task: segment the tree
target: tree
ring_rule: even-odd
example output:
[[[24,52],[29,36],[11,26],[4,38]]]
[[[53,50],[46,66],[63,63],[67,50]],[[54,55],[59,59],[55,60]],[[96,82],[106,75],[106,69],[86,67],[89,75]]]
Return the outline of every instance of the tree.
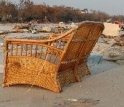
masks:
[[[17,6],[14,4],[10,2],[4,1],[6,0],[1,0],[0,3],[0,16],[1,20],[8,21],[12,21],[13,18],[17,16]]]

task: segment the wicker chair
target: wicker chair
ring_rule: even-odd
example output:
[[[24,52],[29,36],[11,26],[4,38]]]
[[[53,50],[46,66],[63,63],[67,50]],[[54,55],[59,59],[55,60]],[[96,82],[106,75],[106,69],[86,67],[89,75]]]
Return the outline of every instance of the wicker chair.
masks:
[[[78,28],[72,29],[61,35],[47,40],[38,40],[16,39],[6,39],[5,42],[5,66],[3,78],[3,86],[6,86],[18,84],[28,84],[32,86],[37,86],[45,88],[54,92],[60,92],[62,91],[62,87],[68,84],[81,81],[82,76],[90,73],[87,66],[87,59],[102,32],[105,26],[101,23],[91,22],[84,22],[79,25]]]

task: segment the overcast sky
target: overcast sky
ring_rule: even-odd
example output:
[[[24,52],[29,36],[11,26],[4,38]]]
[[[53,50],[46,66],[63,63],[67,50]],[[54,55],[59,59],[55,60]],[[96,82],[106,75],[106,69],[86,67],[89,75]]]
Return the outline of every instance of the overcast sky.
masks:
[[[124,0],[30,0],[34,2],[34,3],[41,4],[45,3],[51,6],[56,5],[63,5],[72,7],[82,9],[82,11],[85,7],[86,8],[90,11],[91,10],[95,10],[99,11],[98,10],[109,14],[112,15],[124,15]],[[9,0],[7,1],[12,1],[13,3],[17,2],[15,3],[19,3],[20,0]]]

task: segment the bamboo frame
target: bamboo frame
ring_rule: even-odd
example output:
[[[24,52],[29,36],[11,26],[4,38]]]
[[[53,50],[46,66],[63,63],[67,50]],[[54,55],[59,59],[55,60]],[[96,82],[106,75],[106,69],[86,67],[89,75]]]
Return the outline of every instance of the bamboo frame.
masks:
[[[86,75],[90,73],[87,66],[87,59],[101,34],[104,29],[104,25],[101,23],[89,22],[85,22],[81,24],[80,24],[78,28],[69,30],[69,31],[63,34],[57,35],[51,35],[49,39],[47,40],[39,40],[17,39],[6,39],[5,42],[5,52],[4,63],[5,65],[3,79],[3,87],[6,86],[17,84],[29,84],[33,86],[34,85],[48,89],[55,92],[60,92],[62,91],[62,87],[68,84],[79,81],[80,83],[82,76]]]

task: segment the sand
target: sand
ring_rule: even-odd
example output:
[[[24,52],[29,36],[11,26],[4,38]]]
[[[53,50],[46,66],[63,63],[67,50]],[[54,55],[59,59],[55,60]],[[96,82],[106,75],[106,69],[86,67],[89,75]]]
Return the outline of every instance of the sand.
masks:
[[[122,67],[113,68],[112,70],[112,68],[103,72],[97,74],[93,74],[82,78],[82,82],[78,83],[71,84],[63,88],[63,92],[59,94],[51,92],[51,91],[44,89],[36,87],[33,87],[31,88],[27,86],[22,86],[18,85],[4,88],[0,87],[0,107],[46,107],[123,107],[124,103],[123,101],[124,95],[124,84],[123,86],[124,78],[124,71],[123,73],[124,66],[120,66]],[[0,81],[2,81],[2,73],[0,76]]]
[[[124,99],[124,71],[124,65],[119,64],[114,61],[110,61],[103,59],[104,51],[107,48],[111,47],[111,44],[106,44],[105,39],[104,40],[101,38],[94,48],[88,60],[88,66],[91,72],[91,75],[86,76],[82,78],[82,82],[74,83],[71,84],[64,87],[63,88],[63,92],[61,93],[55,93],[45,89],[37,87],[32,87],[25,85],[17,85],[3,88],[2,86],[3,66],[3,52],[1,51],[0,55],[1,59],[0,64],[0,85],[1,83],[0,92],[0,107],[123,107],[124,103],[123,99]],[[105,31],[103,32],[107,35],[117,35],[118,33],[119,32],[113,33],[116,31],[118,31],[116,25],[115,25],[108,23],[109,24],[105,24],[105,26],[109,32],[111,30],[111,33]],[[106,39],[106,41],[110,41],[110,39]],[[114,31],[112,31],[113,28]],[[12,27],[8,28],[9,29]]]

